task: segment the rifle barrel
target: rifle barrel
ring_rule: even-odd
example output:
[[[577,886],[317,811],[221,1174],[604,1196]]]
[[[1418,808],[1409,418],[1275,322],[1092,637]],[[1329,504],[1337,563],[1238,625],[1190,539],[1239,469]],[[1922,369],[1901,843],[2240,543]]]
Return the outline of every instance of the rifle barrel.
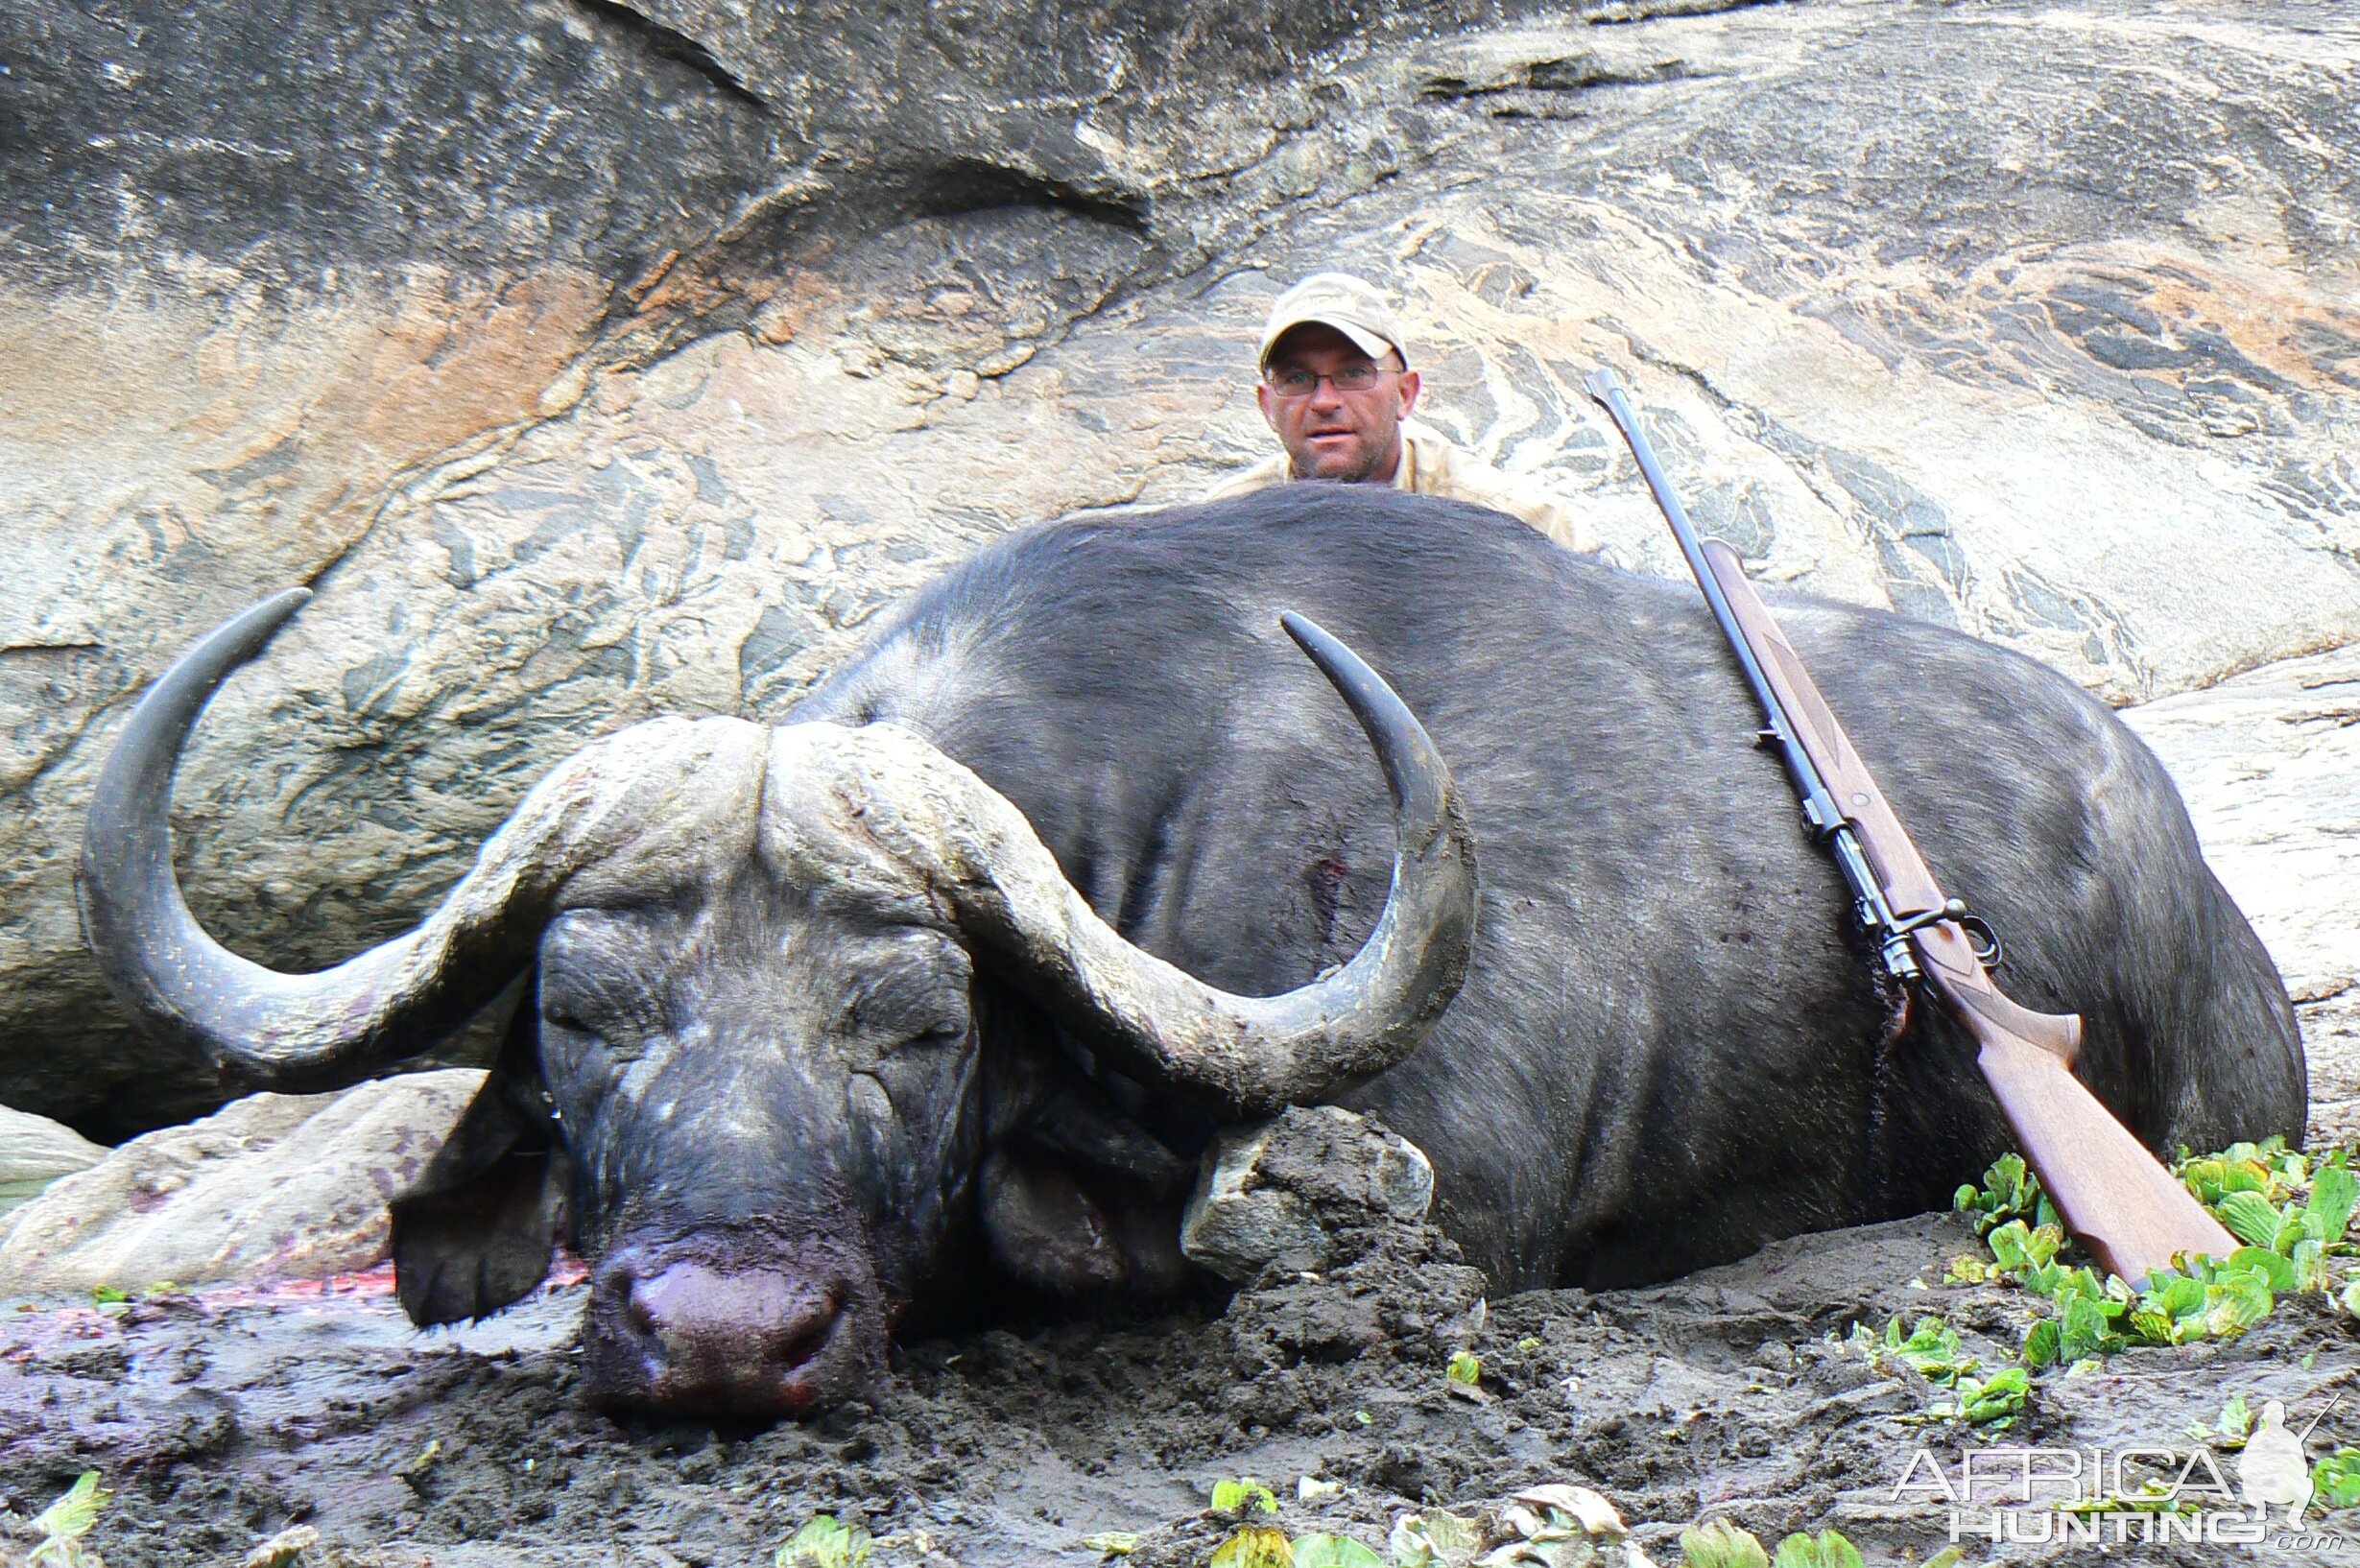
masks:
[[[1604,407],[1625,439],[1696,581],[1765,717],[1767,734],[1776,743],[1800,799],[1802,813],[1813,833],[1826,836],[1866,927],[1876,933],[1886,964],[1902,979],[1914,978],[1918,968],[1905,944],[1895,939],[1900,920],[1890,907],[1883,887],[1832,789],[1800,740],[1726,593],[1710,568],[1701,539],[1663,470],[1618,380],[1610,369],[1600,368],[1585,378],[1585,391]]]
[[[1764,711],[1775,722],[1780,718],[1779,707],[1764,671],[1747,644],[1728,601],[1709,570],[1699,538],[1681,502],[1664,473],[1613,371],[1601,368],[1585,377],[1585,391],[1606,409],[1629,444],[1643,477],[1669,524],[1685,559]],[[1824,795],[1824,785],[1813,772],[1813,781]],[[1811,772],[1807,756],[1800,759],[1802,769]],[[1782,737],[1792,750],[1792,739]]]

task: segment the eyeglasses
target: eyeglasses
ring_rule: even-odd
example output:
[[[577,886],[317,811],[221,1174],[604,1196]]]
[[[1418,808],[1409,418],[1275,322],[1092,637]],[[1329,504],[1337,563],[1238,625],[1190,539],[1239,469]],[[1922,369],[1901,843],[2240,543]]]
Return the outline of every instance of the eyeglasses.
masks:
[[[1295,399],[1311,396],[1322,380],[1326,380],[1338,393],[1359,393],[1374,389],[1386,369],[1372,362],[1366,362],[1323,375],[1301,368],[1275,369],[1265,373],[1265,382],[1274,393],[1282,398]]]

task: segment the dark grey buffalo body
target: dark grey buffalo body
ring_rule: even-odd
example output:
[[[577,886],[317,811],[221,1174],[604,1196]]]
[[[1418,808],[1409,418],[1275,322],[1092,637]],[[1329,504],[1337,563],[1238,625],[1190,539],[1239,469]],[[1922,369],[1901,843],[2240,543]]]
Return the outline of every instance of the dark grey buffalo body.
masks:
[[[1839,877],[1803,833],[1792,790],[1694,588],[1592,565],[1491,514],[1378,493],[1299,487],[1200,511],[1051,527],[1012,539],[935,584],[794,715],[909,725],[975,770],[1024,812],[1083,892],[1132,938],[1223,987],[1278,991],[1352,954],[1384,897],[1393,850],[1382,788],[1347,714],[1276,630],[1280,608],[1300,608],[1362,654],[1418,714],[1456,775],[1478,843],[1483,894],[1473,970],[1447,1016],[1415,1057],[1338,1102],[1378,1114],[1432,1156],[1448,1228],[1499,1287],[1633,1284],[1743,1255],[1770,1238],[1938,1207],[2008,1141],[1963,1041],[1931,1029],[1881,1049],[1890,1013],[1852,938]],[[1783,622],[1943,883],[1989,918],[2007,943],[2004,984],[2027,1007],[2084,1014],[2083,1077],[2147,1144],[2206,1146],[2303,1126],[2306,1083],[2290,1008],[2271,960],[2202,860],[2185,810],[2157,760],[2105,706],[2047,668],[1982,642],[1888,614],[1793,601]]]
[[[1771,1238],[1938,1206],[2010,1140],[1961,1036],[1922,1014],[1896,1037],[1826,856],[1807,840],[1776,759],[1749,744],[1758,719],[1692,588],[1599,567],[1494,514],[1376,489],[1302,485],[1208,508],[1044,527],[998,542],[918,595],[790,719],[913,730],[1015,805],[1088,905],[1131,941],[1229,993],[1283,993],[1353,958],[1384,905],[1396,853],[1384,779],[1338,696],[1279,630],[1282,609],[1317,620],[1399,691],[1455,776],[1479,865],[1480,909],[1464,987],[1418,1050],[1370,1081],[1321,1084],[1320,1095],[1377,1114],[1432,1156],[1442,1222],[1497,1288],[1638,1283],[1742,1255]],[[674,1406],[796,1409],[849,1389],[901,1310],[971,1295],[984,1271],[1047,1290],[1171,1290],[1186,1277],[1173,1242],[1176,1209],[1208,1128],[1244,1101],[1172,1090],[1092,1038],[1087,1018],[1008,978],[993,943],[902,920],[767,861],[761,872],[724,869],[542,900],[529,929],[489,941],[491,981],[536,961],[539,988],[489,1088],[426,1183],[395,1208],[405,1300],[423,1321],[494,1310],[539,1279],[560,1212],[599,1267],[590,1330],[594,1377],[618,1400]],[[2147,1144],[2162,1147],[2301,1131],[2305,1075],[2286,996],[2268,957],[2201,859],[2186,814],[2155,757],[2101,704],[2048,669],[1981,642],[1890,615],[1794,599],[1779,605],[1787,629],[1940,877],[2002,934],[2014,998],[2086,1021],[2080,1074]],[[457,1002],[407,1032],[447,1027]]]

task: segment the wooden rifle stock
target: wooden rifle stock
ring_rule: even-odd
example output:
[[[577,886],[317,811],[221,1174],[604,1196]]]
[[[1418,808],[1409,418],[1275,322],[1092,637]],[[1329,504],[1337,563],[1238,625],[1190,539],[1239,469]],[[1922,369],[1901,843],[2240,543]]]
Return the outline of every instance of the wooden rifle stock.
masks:
[[[2001,993],[1967,935],[1954,919],[1937,918],[1907,931],[1924,980],[1978,1044],[1978,1067],[2065,1226],[2107,1271],[2137,1282],[2182,1252],[2227,1257],[2233,1239],[2069,1070],[2082,1035],[2078,1015],[2032,1012]],[[1704,559],[1795,727],[1796,738],[1821,771],[1902,924],[1949,907],[1946,897],[1728,546],[1716,538],[1703,542]]]
[[[1827,844],[1888,973],[1913,991],[1929,991],[1978,1042],[1978,1064],[2019,1145],[2067,1228],[2108,1271],[2137,1282],[2182,1252],[2227,1257],[2234,1240],[2069,1070],[2082,1035],[2079,1016],[2034,1013],[1999,992],[1969,932],[1988,929],[1943,892],[1791,646],[1746,579],[1737,556],[1724,542],[1699,540],[1612,372],[1601,369],[1585,383],[1622,433],[1768,722],[1760,738],[1777,746],[1813,831]]]

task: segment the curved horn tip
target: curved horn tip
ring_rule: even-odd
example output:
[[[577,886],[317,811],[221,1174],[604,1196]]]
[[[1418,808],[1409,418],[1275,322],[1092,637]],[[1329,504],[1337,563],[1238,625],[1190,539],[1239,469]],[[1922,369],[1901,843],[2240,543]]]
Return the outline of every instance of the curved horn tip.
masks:
[[[1447,770],[1424,726],[1392,686],[1345,643],[1307,617],[1290,610],[1280,612],[1280,624],[1346,701],[1380,757],[1395,808],[1431,815],[1442,809],[1442,799],[1451,793]]]
[[[75,884],[86,942],[110,988],[129,1010],[166,1039],[270,1087],[296,1081],[304,1065],[297,1061],[282,1076],[267,1055],[235,1055],[225,1043],[249,1033],[254,996],[280,979],[221,947],[195,922],[174,876],[169,810],[172,787],[184,747],[203,710],[227,677],[251,659],[313,595],[307,587],[292,587],[247,608],[203,636],[154,680],[134,703],[100,770],[86,812]]]
[[[279,629],[313,598],[313,589],[298,586],[283,589],[240,612],[199,639],[158,677],[134,712],[134,720],[152,698],[168,709],[178,709],[192,689],[203,693],[199,707],[229,674],[255,657]],[[185,715],[192,725],[197,711],[191,708]]]
[[[279,628],[314,597],[314,589],[298,585],[283,589],[263,600],[232,620],[231,625],[266,637]]]
[[[1371,723],[1371,710],[1395,723],[1401,718],[1416,723],[1398,697],[1354,651],[1310,618],[1290,610],[1279,613],[1283,629],[1338,690],[1366,725]]]
[[[140,697],[100,772],[85,828],[85,864],[93,842],[116,831],[143,792],[160,786],[168,803],[169,781],[200,712],[229,675],[255,656],[282,626],[313,597],[310,587],[287,587],[246,609],[207,633],[171,664]]]

